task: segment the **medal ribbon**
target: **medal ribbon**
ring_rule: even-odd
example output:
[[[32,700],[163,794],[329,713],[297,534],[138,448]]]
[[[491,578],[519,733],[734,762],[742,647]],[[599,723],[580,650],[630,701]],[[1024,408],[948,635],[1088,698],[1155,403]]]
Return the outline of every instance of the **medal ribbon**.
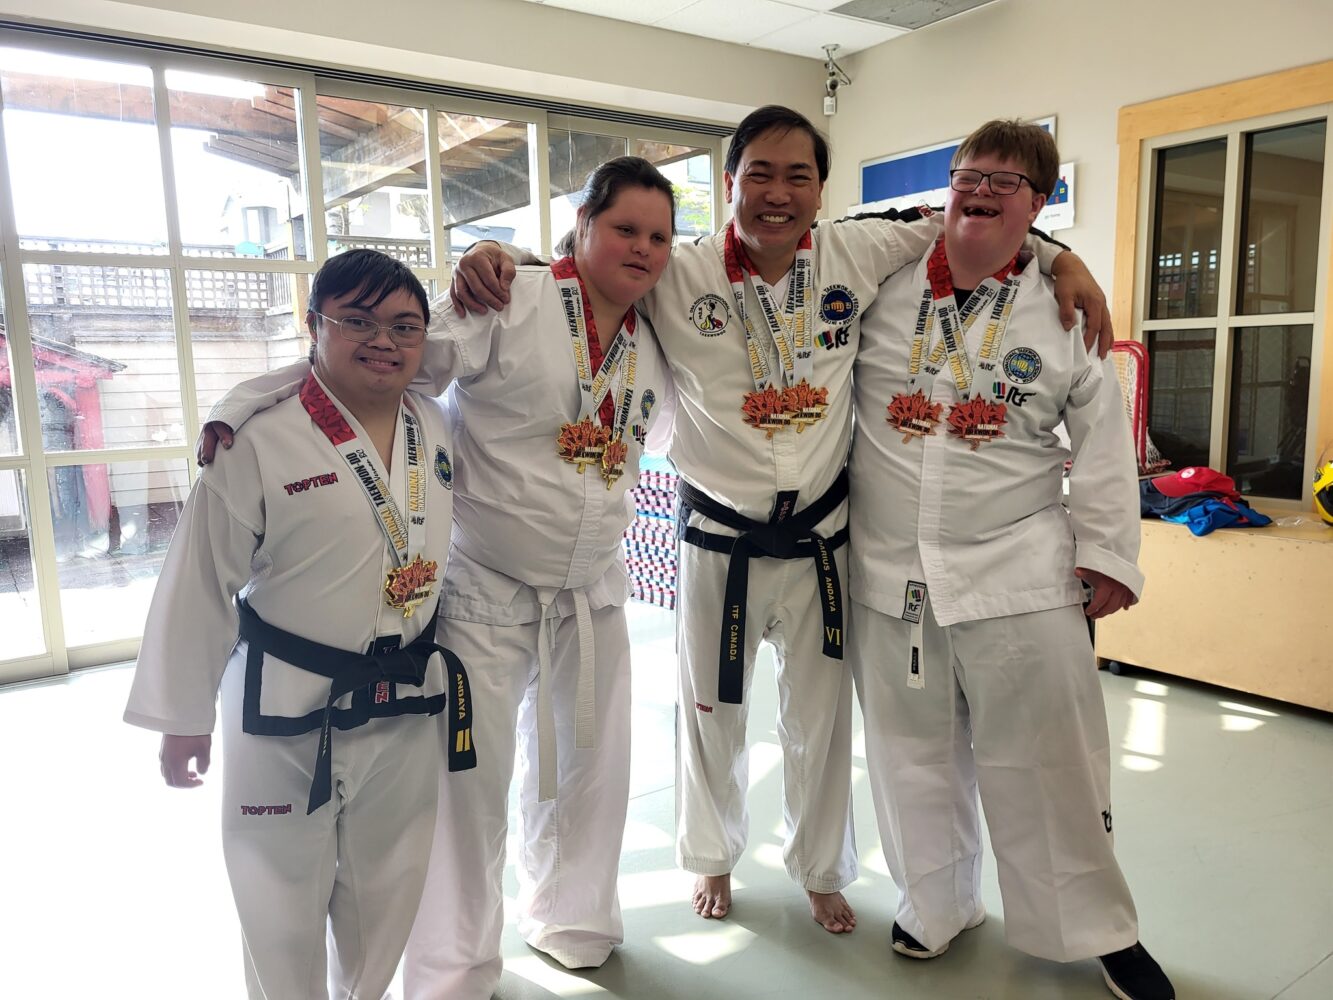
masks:
[[[943,238],[940,238],[927,262],[927,286],[924,290],[914,331],[909,370],[908,392],[916,390],[922,371],[933,381],[946,357],[955,383],[963,400],[970,398],[973,385],[991,383],[985,376],[993,372],[1001,353],[1019,280],[1030,257],[1022,252],[977,287],[960,311],[957,305]],[[975,363],[969,363],[965,343],[966,335],[988,304],[992,307]],[[940,324],[941,338],[927,358],[925,352],[936,318]],[[993,387],[987,390],[993,397]]]
[[[724,239],[724,265],[746,336],[747,347],[755,389],[761,391],[769,387],[774,381],[765,344],[761,344],[746,308],[745,287],[747,274],[758,298],[769,336],[777,350],[782,368],[782,384],[789,388],[803,379],[812,382],[814,364],[813,353],[814,305],[814,257],[811,231],[807,231],[798,243],[785,308],[779,310],[771,289],[761,278],[737,236],[733,222],[726,227]]]
[[[609,427],[612,440],[622,438],[629,419],[636,373],[637,348],[635,340],[637,313],[633,307],[626,312],[621,329],[605,354],[597,371],[593,372],[589,341],[592,324],[588,317],[591,312],[585,287],[571,256],[554,262],[551,266],[567,323],[581,394],[581,406],[579,420],[599,413],[617,375],[621,376],[619,396]]]
[[[375,514],[377,521],[393,553],[396,566],[401,567],[423,552],[426,532],[427,484],[425,464],[426,443],[417,418],[405,394],[401,408],[404,430],[402,442],[406,472],[408,517],[404,517],[387,484],[388,478],[373,447],[364,446],[365,435],[353,418],[327,391],[313,371],[299,390],[300,399],[310,416],[344,460]]]

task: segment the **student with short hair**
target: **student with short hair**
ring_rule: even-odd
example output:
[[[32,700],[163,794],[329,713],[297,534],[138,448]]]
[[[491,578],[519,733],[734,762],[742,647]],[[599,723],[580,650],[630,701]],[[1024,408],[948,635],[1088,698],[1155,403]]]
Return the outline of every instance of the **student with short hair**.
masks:
[[[1109,741],[1104,704],[1082,604],[1084,585],[1093,589],[1085,615],[1095,619],[1135,604],[1142,586],[1135,456],[1114,371],[1062,328],[1051,283],[1025,255],[1023,239],[1058,179],[1059,157],[1049,132],[1017,122],[990,122],[969,136],[954,155],[943,236],[916,263],[889,278],[865,320],[854,375],[856,420],[851,460],[851,661],[865,721],[866,757],[885,854],[901,895],[891,945],[901,955],[925,960],[944,953],[955,935],[982,922],[979,791],[997,864],[1008,942],[1035,956],[1066,962],[1099,956],[1109,989],[1123,1000],[1171,1000],[1172,984],[1140,944],[1136,910],[1113,852]],[[1063,494],[1065,462],[1072,458],[1067,500]],[[1056,434],[1061,422],[1068,428],[1068,446]]]
[[[394,976],[422,890],[431,847],[440,762],[435,716],[443,715],[451,735],[450,770],[474,765],[468,676],[457,656],[435,644],[435,612],[451,528],[450,430],[440,404],[407,389],[421,363],[430,311],[424,288],[406,266],[376,251],[355,250],[328,260],[313,278],[306,321],[314,346],[314,364],[293,395],[256,418],[252,430],[202,472],[183,510],[151,603],[125,720],[163,733],[160,758],[163,777],[171,787],[198,787],[209,765],[219,690],[223,739],[223,851],[243,934],[248,993],[254,1000],[308,1000],[327,995],[381,997]]]

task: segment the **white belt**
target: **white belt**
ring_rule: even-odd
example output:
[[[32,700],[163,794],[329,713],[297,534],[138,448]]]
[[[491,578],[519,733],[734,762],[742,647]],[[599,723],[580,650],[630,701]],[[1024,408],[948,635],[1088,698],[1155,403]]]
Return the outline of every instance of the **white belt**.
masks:
[[[549,801],[556,797],[558,775],[554,709],[552,702],[551,653],[555,638],[547,614],[560,592],[558,588],[536,588],[540,609],[538,644],[539,667],[537,701],[538,764],[539,774],[539,801]],[[595,747],[595,647],[590,608],[586,594],[582,589],[571,590],[575,607],[575,619],[578,632],[579,662],[575,708],[575,746],[582,749]]]

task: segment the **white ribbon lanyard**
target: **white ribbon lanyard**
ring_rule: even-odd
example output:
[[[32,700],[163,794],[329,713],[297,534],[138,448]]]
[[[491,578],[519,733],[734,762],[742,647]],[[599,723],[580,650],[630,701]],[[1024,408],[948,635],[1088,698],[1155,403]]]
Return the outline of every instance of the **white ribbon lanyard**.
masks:
[[[734,223],[729,223],[724,239],[724,265],[744,330],[755,390],[761,391],[774,384],[775,378],[770,366],[767,345],[761,341],[746,307],[746,278],[754,288],[768,337],[776,348],[782,370],[780,383],[785,387],[794,386],[801,381],[813,382],[814,290],[815,283],[813,241],[809,231],[802,237],[796,252],[785,307],[780,308],[770,288],[758,274],[746,255],[735,232]]]
[[[1002,281],[994,276],[988,277],[974,290],[960,312],[958,308],[941,238],[927,263],[927,277],[914,330],[909,367],[908,394],[920,389],[929,398],[931,388],[946,359],[961,399],[970,399],[974,385],[979,387],[991,400],[995,400],[993,373],[1002,351],[1019,281],[1029,257],[1021,253],[1006,271],[1010,272]],[[969,362],[965,340],[973,325],[989,304],[990,314],[975,362]],[[940,325],[941,337],[926,357],[936,320]]]
[[[607,351],[597,372],[592,372],[589,343],[589,328],[585,305],[585,292],[572,258],[564,258],[551,265],[566,318],[581,393],[580,420],[587,418],[595,422],[598,412],[616,377],[620,375],[620,386],[612,425],[609,429],[611,440],[622,438],[629,419],[637,367],[637,349],[636,342],[637,312],[632,308],[626,313],[621,329]]]
[[[373,511],[398,568],[405,567],[412,558],[422,556],[426,539],[427,485],[425,465],[426,441],[408,396],[403,396],[401,411],[404,431],[401,442],[406,472],[408,517],[404,517],[388,486],[389,478],[374,447],[357,421],[326,389],[313,371],[300,389],[300,398],[312,419],[338,451]]]

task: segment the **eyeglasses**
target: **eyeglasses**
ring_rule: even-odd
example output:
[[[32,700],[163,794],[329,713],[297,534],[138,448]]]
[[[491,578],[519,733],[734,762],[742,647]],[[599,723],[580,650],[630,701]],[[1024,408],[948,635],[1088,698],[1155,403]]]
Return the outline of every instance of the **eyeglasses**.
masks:
[[[1016,193],[1024,180],[1035,190],[1032,180],[1021,173],[1006,171],[983,172],[973,169],[960,168],[950,170],[950,186],[953,190],[963,193],[972,193],[978,190],[982,182],[989,178],[989,185],[992,192],[997,195],[1010,195]]]
[[[314,314],[329,324],[337,328],[341,336],[350,341],[363,344],[373,341],[382,329],[386,332],[395,345],[402,347],[419,346],[425,340],[427,332],[425,327],[414,324],[399,324],[383,325],[365,317],[353,316],[336,319],[320,313]]]

